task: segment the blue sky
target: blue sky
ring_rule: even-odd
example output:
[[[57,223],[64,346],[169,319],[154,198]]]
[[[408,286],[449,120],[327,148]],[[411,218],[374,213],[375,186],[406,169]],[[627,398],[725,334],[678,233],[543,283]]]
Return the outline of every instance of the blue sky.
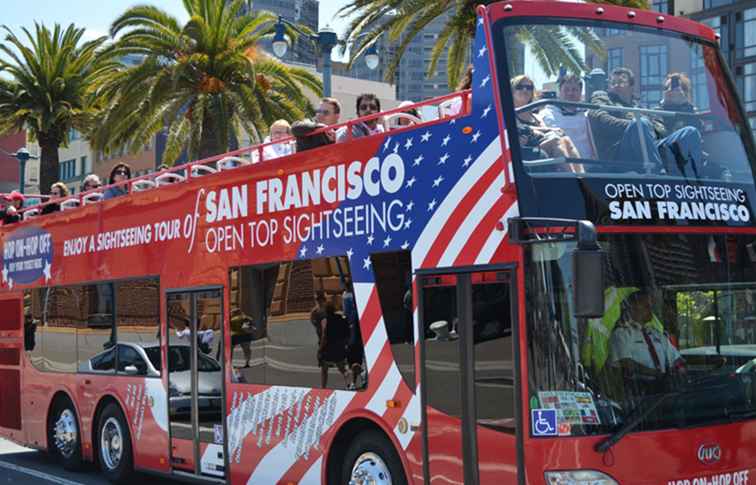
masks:
[[[23,26],[33,26],[34,21],[42,21],[50,25],[56,22],[66,25],[72,22],[89,30],[88,37],[94,38],[107,33],[112,20],[131,6],[138,4],[149,4],[156,5],[183,20],[187,18],[183,8],[181,0],[22,0],[3,0],[3,11],[0,23],[8,26],[18,33],[18,29]],[[320,27],[329,24],[340,34],[346,22],[334,20],[334,16],[340,7],[346,4],[349,0],[320,0]]]

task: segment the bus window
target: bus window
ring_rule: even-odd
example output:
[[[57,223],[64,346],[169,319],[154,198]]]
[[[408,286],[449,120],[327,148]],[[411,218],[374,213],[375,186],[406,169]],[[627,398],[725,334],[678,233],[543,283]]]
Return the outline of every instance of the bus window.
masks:
[[[348,261],[346,257],[332,257],[234,268],[230,272],[231,305],[230,316],[232,363],[238,381],[249,383],[345,389],[365,386],[362,340],[360,335]],[[321,334],[327,335],[325,341],[321,340]]]
[[[113,305],[113,286],[111,282],[81,287],[80,291],[82,298],[79,302],[79,308],[82,315],[86,315],[85,320],[77,329],[76,347],[78,351],[79,367],[80,372],[106,371],[111,372],[115,370],[113,366],[94,365],[94,361],[105,362],[111,359],[102,355],[103,353],[112,355],[111,349],[115,344]]]
[[[86,319],[81,310],[81,304],[84,297],[84,291],[82,287],[64,287],[60,288],[49,288],[43,289],[43,319],[46,332],[43,344],[43,352],[45,364],[45,370],[56,372],[75,372],[77,368],[77,326],[85,325]]]
[[[139,367],[148,364],[143,360],[150,355],[151,349],[155,349],[159,357],[160,337],[160,309],[159,305],[160,293],[159,280],[155,278],[122,281],[116,284],[116,322],[118,342],[120,346],[128,346],[140,356],[135,365]],[[140,373],[139,375],[159,375],[160,371],[160,364],[152,367],[151,372]],[[119,350],[119,372],[124,370],[120,360],[126,351]]]
[[[411,388],[415,389],[415,358],[413,317],[411,251],[397,251],[399,252],[376,253],[371,255],[372,266],[375,276],[375,282],[387,335],[392,348],[392,352],[397,366],[406,384]]]

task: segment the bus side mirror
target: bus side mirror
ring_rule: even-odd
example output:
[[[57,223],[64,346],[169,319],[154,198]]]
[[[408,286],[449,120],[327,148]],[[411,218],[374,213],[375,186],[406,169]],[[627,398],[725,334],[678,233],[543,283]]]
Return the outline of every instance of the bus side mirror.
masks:
[[[579,221],[577,228],[578,247],[572,253],[573,271],[573,302],[574,316],[578,318],[598,318],[604,315],[604,294],[605,286],[604,279],[606,259],[606,253],[600,247],[597,242],[595,227],[589,221]]]

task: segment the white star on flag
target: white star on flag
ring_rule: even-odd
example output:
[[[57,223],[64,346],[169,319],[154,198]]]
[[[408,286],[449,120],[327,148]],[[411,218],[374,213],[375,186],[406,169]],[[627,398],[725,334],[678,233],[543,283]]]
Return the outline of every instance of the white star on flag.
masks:
[[[430,131],[426,131],[422,136],[421,134],[421,142],[426,142],[430,139],[432,135],[431,135]]]
[[[492,109],[492,107],[490,103],[484,110],[481,116],[481,118],[486,118],[488,114]]]
[[[352,256],[353,256],[354,252],[352,248],[349,248],[346,253],[347,256],[350,261]]]
[[[451,137],[452,136],[448,135],[447,136],[443,138],[442,142],[442,146],[447,146],[449,141],[450,141]]]
[[[444,180],[443,176],[439,176],[438,178],[434,179],[433,184],[433,186],[434,188],[439,186],[442,181]]]
[[[480,88],[485,87],[490,80],[490,75],[487,75],[481,82]]]
[[[412,211],[412,210],[414,206],[414,202],[412,201],[411,201],[407,204],[406,209],[408,211]]]
[[[300,250],[300,257],[304,258],[306,256],[307,250],[306,246],[303,245],[301,249]]]
[[[454,118],[450,120],[449,124],[451,125],[455,125],[457,120],[455,119],[457,118]]]
[[[404,225],[404,229],[409,229],[412,223],[413,222],[411,218],[409,218],[405,221]]]
[[[320,255],[322,254],[324,250],[324,246],[322,244],[317,247],[316,252],[319,256]]]
[[[363,268],[367,270],[370,269],[371,263],[370,259],[371,258],[367,257],[363,259]]]
[[[472,160],[472,156],[468,155],[464,160],[463,166],[467,168]]]
[[[478,51],[478,57],[482,57],[486,52],[488,47],[484,46]]]
[[[405,143],[404,148],[407,149],[411,148],[413,145],[413,138],[408,138]]]
[[[450,154],[446,153],[439,159],[438,165],[442,165],[445,164],[449,157],[449,155]]]
[[[428,211],[433,211],[437,203],[436,199],[434,198],[428,205]]]
[[[383,148],[384,151],[388,149],[390,145],[391,139],[391,137],[388,137],[385,142]]]
[[[367,241],[367,245],[372,245],[374,240],[374,237],[371,233],[368,237]]]
[[[424,159],[425,158],[421,155],[417,157],[416,157],[413,162],[413,166],[419,166],[420,164]]]
[[[398,153],[399,145],[398,141],[393,148],[393,152],[394,154]]]
[[[43,273],[45,277],[46,282],[50,280],[51,278],[51,266],[49,262],[45,262],[45,267],[44,265]]]
[[[385,240],[384,238],[383,245],[384,249],[385,248],[389,246],[392,240],[390,236],[387,236]]]
[[[477,143],[478,140],[481,135],[481,133],[479,129],[473,136],[471,142],[472,143]]]
[[[484,21],[482,17],[481,16],[478,20],[478,24],[481,25],[483,25]]]
[[[409,242],[405,240],[405,242],[401,245],[401,249],[403,250],[407,250],[409,246]]]
[[[414,184],[416,181],[416,179],[413,175],[413,177],[409,179],[406,183],[406,188],[411,188]]]

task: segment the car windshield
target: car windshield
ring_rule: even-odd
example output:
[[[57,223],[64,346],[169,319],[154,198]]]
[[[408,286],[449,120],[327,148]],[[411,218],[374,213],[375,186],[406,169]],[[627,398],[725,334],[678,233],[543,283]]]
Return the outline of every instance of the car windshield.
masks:
[[[530,409],[534,418],[545,409],[556,409],[558,428],[551,433],[567,436],[599,434],[618,430],[637,411],[669,394],[656,409],[644,416],[636,430],[650,430],[728,422],[752,418],[756,410],[756,236],[691,235],[671,235],[614,235],[602,237],[600,244],[607,254],[605,310],[603,318],[581,319],[573,318],[572,297],[572,242],[540,243],[526,246],[526,303]]]
[[[504,36],[508,72],[500,76],[505,103],[516,112],[516,123],[510,124],[510,139],[525,173],[532,177],[588,177],[612,174],[641,174],[647,177],[689,181],[753,181],[752,163],[754,159],[751,135],[714,45],[672,32],[607,22],[550,21],[539,24],[529,20],[527,25],[507,23],[499,33]],[[563,56],[563,63],[551,65],[548,60]]]

